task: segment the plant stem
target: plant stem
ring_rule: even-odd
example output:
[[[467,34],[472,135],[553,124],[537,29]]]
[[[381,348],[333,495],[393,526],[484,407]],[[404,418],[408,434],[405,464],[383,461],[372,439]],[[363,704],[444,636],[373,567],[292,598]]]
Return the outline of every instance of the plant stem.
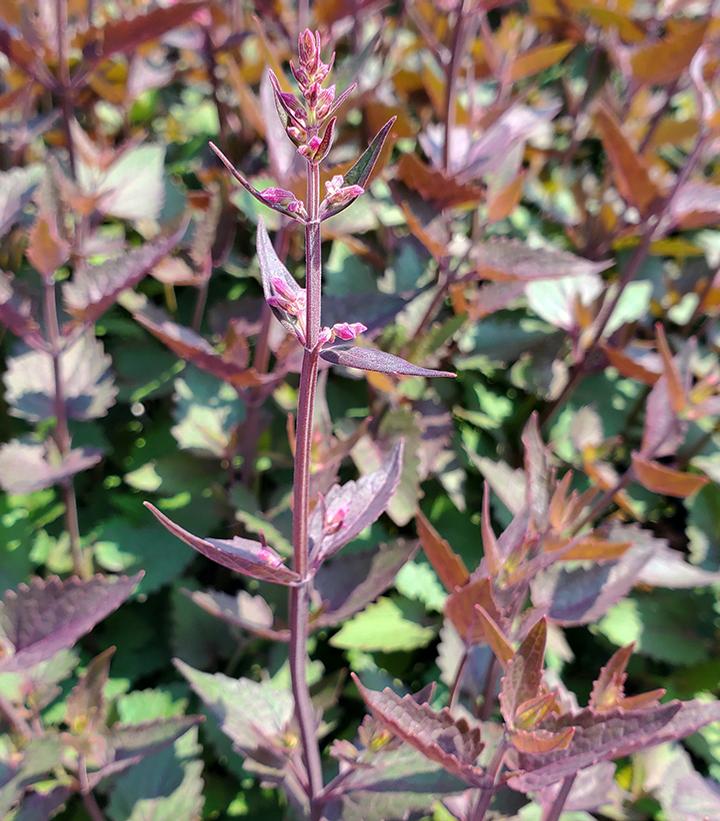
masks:
[[[458,7],[456,24],[454,30],[450,58],[446,71],[445,127],[443,151],[443,166],[446,173],[449,171],[451,159],[452,133],[455,127],[457,97],[456,84],[457,86],[458,65],[462,54],[464,27],[464,16],[466,0],[460,0]]]
[[[480,719],[488,721],[493,711],[495,691],[497,683],[497,678],[499,670],[499,664],[497,658],[493,655],[488,665],[483,692],[483,703],[481,708]]]
[[[309,217],[306,227],[306,346],[303,357],[298,400],[293,487],[293,536],[294,568],[303,581],[290,590],[290,626],[289,659],[296,718],[299,727],[308,779],[308,791],[312,819],[317,818],[317,797],[322,789],[322,767],[316,732],[316,719],[306,678],[308,617],[312,581],[308,579],[309,561],[308,528],[312,430],[319,355],[316,347],[320,329],[321,267],[321,245],[319,211],[320,191],[320,170],[316,163],[308,162],[307,185],[307,204]]]
[[[448,707],[451,711],[455,707],[461,690],[461,685],[468,660],[468,651],[467,648],[464,652],[457,669],[450,693]]]
[[[67,409],[65,401],[61,360],[61,336],[58,323],[56,299],[56,288],[54,280],[46,280],[44,284],[44,315],[47,341],[49,345],[52,361],[54,384],[54,409],[56,420],[54,437],[61,456],[64,460],[71,451],[71,437],[68,425]],[[77,501],[72,477],[68,477],[61,482],[65,510],[66,528],[69,536],[74,572],[84,579],[89,579],[92,573],[84,558],[80,538]]]
[[[58,89],[62,113],[63,127],[66,139],[71,176],[76,179],[76,161],[71,124],[73,114],[70,93],[70,79],[67,52],[68,0],[56,0],[57,59],[58,63]]]
[[[492,760],[487,769],[487,776],[492,781],[491,785],[485,788],[481,788],[477,802],[471,811],[469,817],[469,821],[483,821],[492,801],[496,788],[497,781],[501,771],[506,753],[508,749],[508,743],[505,737],[503,736],[494,755]]]
[[[81,797],[86,810],[92,821],[105,821],[105,817],[93,793],[88,780],[87,767],[85,757],[81,755],[78,762],[78,777],[80,788]]]
[[[560,790],[548,812],[543,817],[543,821],[558,821],[563,811],[565,803],[573,786],[576,776],[577,775],[573,774],[565,778],[562,782]]]

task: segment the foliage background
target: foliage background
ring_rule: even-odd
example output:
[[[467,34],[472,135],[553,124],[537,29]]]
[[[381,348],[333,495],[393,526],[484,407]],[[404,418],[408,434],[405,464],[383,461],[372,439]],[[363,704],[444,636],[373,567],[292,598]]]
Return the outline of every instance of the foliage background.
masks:
[[[625,270],[642,233],[647,203],[670,185],[702,126],[699,87],[688,74],[691,58],[718,35],[706,4],[539,0],[472,7],[451,111],[445,95],[454,4],[320,1],[312,9],[313,20],[338,50],[338,83],[360,82],[332,159],[341,168],[391,114],[397,116],[392,145],[368,195],[325,226],[325,286],[332,317],[366,322],[377,345],[429,366],[453,367],[459,374],[454,383],[331,372],[327,377],[315,459],[326,459],[329,437],[358,439],[341,473],[346,479],[372,462],[372,442],[404,433],[407,457],[401,487],[386,517],[345,550],[348,558],[361,547],[414,536],[417,506],[472,568],[482,556],[479,524],[485,478],[493,488],[492,513],[497,530],[510,522],[506,499],[522,460],[520,434],[532,412],[553,408],[587,339],[596,299]],[[62,59],[84,76],[73,91],[70,126],[80,190],[106,194],[76,257],[96,261],[156,239],[185,215],[191,220],[177,251],[156,265],[135,289],[182,324],[198,328],[238,363],[246,362],[259,330],[260,293],[254,235],[262,206],[230,182],[207,148],[214,139],[256,184],[292,185],[294,156],[275,128],[263,71],[286,63],[298,25],[292,3],[177,4],[151,37],[110,27],[152,10],[139,3],[99,4],[92,8],[70,2],[68,53],[58,55],[53,5],[2,3],[3,68],[0,137],[0,264],[31,290],[38,282],[32,253],[38,182],[54,162],[69,172],[63,91],[42,88],[38,65],[62,77]],[[70,422],[73,446],[101,449],[103,460],[75,477],[82,545],[99,572],[146,573],[133,598],[82,641],[68,664],[72,674],[44,715],[49,725],[60,720],[72,679],[96,653],[115,644],[109,687],[116,716],[131,722],[201,709],[171,660],[179,658],[196,668],[288,684],[285,650],[204,612],[190,597],[199,590],[262,592],[282,617],[285,602],[269,586],[245,581],[203,560],[163,530],[141,505],[148,498],[194,532],[220,537],[261,531],[288,556],[292,459],[286,430],[298,380],[292,375],[277,385],[260,413],[228,384],[180,359],[132,318],[137,305],[127,293],[93,326],[97,349],[81,351],[71,377],[95,409]],[[543,429],[558,469],[574,468],[581,488],[626,470],[647,426],[645,402],[657,365],[654,322],[663,322],[675,350],[695,338],[694,373],[715,388],[720,294],[716,273],[720,251],[718,169],[714,135],[705,147],[702,201],[672,214],[672,229],[652,244],[614,313],[604,338],[643,366],[618,368],[598,354]],[[638,643],[629,674],[638,691],[664,686],[673,697],[718,697],[719,584],[708,574],[701,588],[635,590],[590,627],[554,631],[548,660],[570,688],[586,698],[594,674],[618,645]],[[375,687],[401,679],[412,691],[439,677],[446,688],[457,648],[442,615],[445,591],[422,553],[415,555],[388,592],[340,628],[320,632],[313,641],[313,677],[338,688],[339,700],[328,715],[335,736],[351,737],[363,713],[356,691],[341,672],[349,668]],[[99,791],[110,819],[282,818],[284,799],[246,772],[211,719]],[[683,446],[665,460],[710,480],[681,499],[631,483],[617,518],[638,520],[647,532],[678,548],[696,568],[715,573],[720,565],[720,454],[714,405],[692,418]],[[59,488],[22,492],[17,465],[5,454],[2,465],[0,584],[10,589],[34,575],[70,574],[73,566]],[[488,237],[506,237],[612,262],[607,270],[556,278],[492,275],[477,249]],[[33,388],[33,362],[19,359],[17,339],[7,332],[2,339],[6,404],[0,417],[1,440],[42,441],[51,424],[22,409]],[[627,793],[622,817],[672,819],[646,776],[653,768],[638,757],[620,762],[615,780]],[[720,778],[720,735],[712,725],[688,741],[698,771]],[[507,110],[515,112],[475,166],[467,164],[466,134],[486,134]],[[432,162],[449,114],[457,129],[449,166]],[[301,275],[301,231],[282,228],[288,266]],[[59,818],[84,818],[80,801],[71,801]],[[78,191],[63,195],[78,212],[84,203]],[[11,694],[14,681],[4,674],[0,691]],[[518,105],[536,114],[523,121]]]

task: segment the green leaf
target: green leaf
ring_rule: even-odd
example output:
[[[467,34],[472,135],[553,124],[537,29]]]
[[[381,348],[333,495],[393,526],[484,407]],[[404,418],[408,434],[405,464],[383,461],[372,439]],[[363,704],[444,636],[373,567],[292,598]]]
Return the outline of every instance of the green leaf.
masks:
[[[188,367],[175,382],[176,403],[173,414],[176,424],[171,430],[181,448],[191,450],[203,456],[222,457],[228,452],[235,427],[245,418],[245,409],[234,388],[212,376],[193,367]]]
[[[687,665],[696,664],[708,658],[713,624],[699,623],[696,614],[708,611],[707,596],[700,594],[695,597],[670,591],[655,590],[651,595],[639,595],[622,601],[613,607],[599,623],[595,630],[609,639],[614,644],[620,647],[635,641],[637,652],[674,665]]]
[[[434,638],[436,630],[420,623],[425,610],[416,603],[393,598],[382,597],[343,625],[339,632],[334,635],[330,641],[331,645],[344,649],[387,652],[408,651],[427,646]]]
[[[103,524],[95,549],[95,553],[98,563],[106,570],[117,573],[134,573],[141,569],[145,570],[145,575],[138,587],[137,594],[149,594],[176,579],[194,558],[194,553],[182,545],[169,533],[159,525],[152,523],[137,528],[124,519],[118,517]]]
[[[442,612],[447,595],[435,572],[427,562],[417,559],[403,565],[395,580],[395,585],[398,591],[407,598],[422,602],[428,610]]]
[[[107,812],[112,821],[178,821],[178,819],[199,817],[203,807],[203,763],[197,758],[201,752],[196,728],[192,728],[177,740],[173,746],[148,756],[117,779],[113,787]],[[184,714],[187,704],[187,698],[178,699],[168,690],[159,689],[134,692],[120,698],[117,707],[122,723],[134,724],[159,718],[168,718]]]

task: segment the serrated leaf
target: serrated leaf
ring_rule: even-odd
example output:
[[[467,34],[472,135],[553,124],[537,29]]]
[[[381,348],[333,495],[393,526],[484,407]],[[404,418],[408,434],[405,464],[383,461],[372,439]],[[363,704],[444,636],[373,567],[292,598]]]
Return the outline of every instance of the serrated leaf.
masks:
[[[279,641],[289,641],[289,629],[275,629],[273,612],[265,599],[258,595],[254,597],[245,591],[240,591],[234,596],[218,591],[209,590],[204,592],[197,591],[191,592],[185,591],[196,605],[209,614],[224,621],[228,624],[250,632],[262,638]]]
[[[65,305],[69,313],[75,318],[89,323],[95,321],[112,306],[121,292],[134,287],[176,246],[185,231],[186,223],[182,223],[180,227],[168,234],[134,249],[127,251],[121,256],[96,266],[85,266],[76,270],[71,281],[63,285],[63,293]]]
[[[281,766],[286,754],[282,740],[289,727],[294,711],[292,695],[288,690],[280,689],[267,682],[260,683],[247,679],[232,679],[217,673],[213,675],[201,672],[180,661],[176,661],[176,666],[221,725],[222,730],[228,735],[242,755],[260,760],[267,756],[276,766]]]
[[[388,728],[391,732],[418,750],[427,758],[438,763],[449,772],[475,786],[482,786],[488,784],[488,778],[476,762],[484,747],[479,726],[471,727],[464,718],[455,719],[447,709],[435,711],[425,703],[419,703],[412,694],[401,697],[388,688],[380,692],[365,689],[356,676],[351,674],[367,706],[378,721]]]
[[[605,760],[612,760],[642,749],[685,737],[703,726],[720,718],[720,703],[711,703],[674,701],[648,709],[625,711],[617,710],[598,714],[588,710],[546,721],[548,730],[559,732],[571,725],[576,730],[569,746],[564,750],[539,755],[519,754],[519,765],[526,772],[510,779],[510,786],[521,791],[533,791],[561,780],[583,768]]]
[[[30,493],[62,483],[66,479],[80,472],[87,470],[97,464],[101,458],[101,453],[95,449],[85,448],[75,448],[62,458],[50,443],[45,444],[14,441],[0,446],[0,486],[8,493],[19,494]]]
[[[223,458],[234,440],[235,429],[245,417],[245,407],[233,387],[221,381],[216,377],[192,367],[187,369],[174,381],[176,399],[173,415],[176,424],[172,427],[171,432],[182,448],[196,452],[202,455]]]
[[[141,573],[131,577],[107,577],[97,576],[87,581],[72,578],[62,581],[55,576],[45,580],[34,578],[29,584],[22,584],[16,591],[8,591],[0,604],[0,642],[3,652],[0,662],[0,672],[21,670],[48,659],[60,650],[71,647],[76,641],[121,604],[131,594],[141,577]]]
[[[388,652],[409,651],[425,646],[431,642],[435,634],[435,630],[419,623],[418,618],[424,611],[415,614],[410,606],[404,606],[395,599],[383,597],[344,623],[341,629],[330,640],[331,645],[344,649]]]
[[[12,275],[0,270],[0,323],[10,330],[13,334],[20,337],[29,346],[39,350],[43,349],[45,344],[39,330],[39,326],[32,315],[32,306],[30,301],[22,296],[14,286]]]
[[[67,414],[71,419],[86,420],[104,417],[115,402],[117,391],[110,371],[111,359],[105,352],[101,342],[91,333],[85,333],[69,344],[62,352],[60,358],[60,368],[63,380],[63,390]],[[10,414],[35,422],[51,418],[55,415],[54,399],[55,389],[52,360],[49,354],[38,351],[21,349],[17,354],[9,358],[7,369],[3,377],[6,389],[6,398],[11,407]]]

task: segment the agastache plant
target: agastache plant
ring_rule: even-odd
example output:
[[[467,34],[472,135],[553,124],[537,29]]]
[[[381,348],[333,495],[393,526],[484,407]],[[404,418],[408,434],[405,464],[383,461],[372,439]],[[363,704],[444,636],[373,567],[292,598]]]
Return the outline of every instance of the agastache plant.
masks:
[[[326,183],[324,195],[321,186],[321,165],[332,149],[337,119],[333,115],[354,90],[354,84],[336,98],[334,86],[325,87],[334,62],[334,52],[327,63],[322,61],[320,32],[303,31],[298,38],[298,61],[290,66],[300,94],[286,92],[276,74],[269,72],[278,114],[286,133],[306,162],[306,199],[301,202],[291,191],[276,187],[258,191],[214,144],[210,146],[234,176],[257,200],[305,226],[305,288],[300,287],[278,258],[262,221],[258,224],[257,245],[265,299],[275,316],[303,347],[295,431],[292,524],[293,566],[289,569],[274,550],[264,543],[236,537],[233,541],[197,538],[178,526],[149,504],[151,511],[170,531],[212,560],[253,577],[289,586],[289,659],[295,717],[299,731],[305,774],[303,788],[307,795],[309,817],[320,818],[323,812],[319,801],[323,788],[322,762],[317,737],[317,718],[307,683],[307,642],[313,579],[323,562],[381,515],[399,478],[401,447],[396,448],[386,468],[353,499],[310,499],[312,430],[320,361],[385,373],[424,376],[450,376],[454,374],[417,367],[399,357],[369,348],[342,345],[353,341],[368,328],[360,321],[346,321],[323,327],[321,315],[322,280],[321,223],[351,205],[364,192],[395,118],[388,120],[366,150],[344,175],[336,174]]]

